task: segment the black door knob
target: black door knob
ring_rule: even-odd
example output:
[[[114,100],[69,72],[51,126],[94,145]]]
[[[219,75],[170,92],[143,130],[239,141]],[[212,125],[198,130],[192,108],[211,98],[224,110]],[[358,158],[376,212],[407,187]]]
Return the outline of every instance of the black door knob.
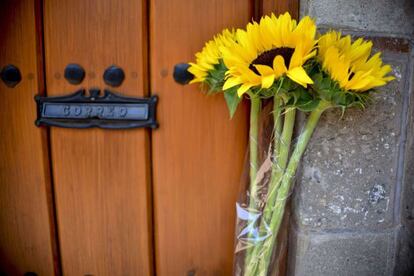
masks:
[[[22,79],[21,74],[19,70],[16,66],[12,65],[5,65],[7,66],[3,67],[0,73],[0,76],[3,81],[7,86],[12,88],[16,86]]]
[[[65,69],[64,74],[65,79],[70,83],[76,85],[81,83],[85,77],[85,71],[80,65],[76,64],[68,64]]]
[[[117,87],[121,85],[125,78],[125,76],[124,72],[120,67],[113,65],[112,65],[105,70],[103,77],[106,84],[113,87]]]

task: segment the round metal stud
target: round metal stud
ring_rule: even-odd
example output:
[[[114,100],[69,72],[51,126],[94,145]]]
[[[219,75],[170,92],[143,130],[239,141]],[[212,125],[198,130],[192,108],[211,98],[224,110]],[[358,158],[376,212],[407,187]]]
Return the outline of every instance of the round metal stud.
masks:
[[[85,70],[78,64],[68,64],[65,69],[64,74],[65,79],[70,83],[74,85],[80,84],[83,81],[85,77]]]
[[[117,87],[121,85],[125,78],[125,76],[124,72],[120,67],[113,65],[106,69],[103,76],[104,82],[108,85],[113,87]]]
[[[194,75],[188,71],[188,69],[190,66],[189,64],[185,63],[179,63],[174,66],[173,77],[176,82],[183,85],[188,84],[194,77]]]
[[[7,86],[12,88],[16,86],[22,79],[20,71],[16,66],[12,65],[7,65],[3,67],[0,73],[0,77],[2,80]]]

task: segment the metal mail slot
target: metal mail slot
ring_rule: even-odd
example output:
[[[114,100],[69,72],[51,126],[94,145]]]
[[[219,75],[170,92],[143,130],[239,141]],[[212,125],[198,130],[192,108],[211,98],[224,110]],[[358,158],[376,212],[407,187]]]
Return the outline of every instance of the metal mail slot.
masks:
[[[38,117],[35,125],[54,126],[70,128],[88,128],[92,127],[120,129],[125,128],[149,127],[154,128],[158,126],[155,117],[155,107],[157,101],[157,97],[141,98],[126,97],[107,90],[104,91],[104,95],[100,98],[98,89],[92,89],[89,96],[86,96],[85,90],[78,91],[70,95],[57,97],[46,97],[36,96],[36,100],[38,107]]]
[[[45,103],[43,107],[42,114],[42,118],[63,118],[80,119],[93,118],[113,120],[147,120],[148,116],[148,105],[144,104],[84,104],[68,103],[64,104],[56,103]]]

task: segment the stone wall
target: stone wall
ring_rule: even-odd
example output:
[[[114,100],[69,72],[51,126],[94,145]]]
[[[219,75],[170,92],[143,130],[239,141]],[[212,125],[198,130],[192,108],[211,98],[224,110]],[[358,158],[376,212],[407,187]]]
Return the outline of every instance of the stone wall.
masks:
[[[346,111],[342,119],[339,110],[327,112],[322,118],[303,159],[301,172],[298,176],[293,199],[293,215],[290,234],[289,259],[288,269],[290,275],[414,275],[414,99],[413,95],[414,71],[413,52],[414,32],[414,0],[301,0],[301,15],[309,15],[316,18],[318,25],[324,30],[331,28],[339,29],[348,34],[368,37],[374,41],[376,51],[382,51],[385,62],[391,64],[396,80],[385,87],[375,97],[375,103],[364,111],[354,109]]]

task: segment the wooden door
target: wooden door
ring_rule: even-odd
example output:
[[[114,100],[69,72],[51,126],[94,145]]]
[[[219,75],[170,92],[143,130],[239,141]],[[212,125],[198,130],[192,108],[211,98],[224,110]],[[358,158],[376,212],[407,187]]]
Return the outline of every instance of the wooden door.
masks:
[[[56,205],[62,268],[64,275],[150,275],[152,267],[151,236],[149,133],[148,129],[119,130],[51,128],[51,157],[53,161],[52,167],[56,194]],[[142,96],[147,95],[147,36],[146,3],[138,0],[74,0],[68,1],[44,0],[44,24],[46,85],[49,96],[64,95],[72,92],[79,88],[107,88],[102,77],[105,69],[112,65],[117,65],[123,69],[126,77],[122,85],[115,90],[125,95]],[[63,72],[66,66],[72,63],[80,64],[86,72],[85,80],[79,85],[71,85],[63,77]]]
[[[39,15],[34,0],[9,0],[0,2],[0,68],[4,68],[8,65],[13,65],[20,71],[21,79],[14,87],[8,86],[0,80],[0,275],[22,275],[27,272],[35,272],[41,275],[53,275],[55,268],[54,261],[57,261],[53,220],[51,184],[50,179],[47,131],[33,126],[36,118],[36,107],[33,99],[36,94],[43,93],[44,88],[42,66],[41,45],[37,35],[40,25],[35,17]]]
[[[86,0],[42,0],[1,1],[0,66],[15,64],[22,71],[22,81],[13,89],[0,82],[0,217],[0,271],[16,276],[30,271],[43,275],[231,275],[235,218],[235,207],[247,144],[248,122],[248,106],[243,104],[231,121],[222,95],[207,97],[197,85],[181,86],[173,82],[172,69],[176,63],[190,61],[208,39],[225,27],[243,27],[253,17],[274,9],[281,12],[292,5],[293,1],[216,0]],[[110,89],[125,95],[140,97],[159,95],[157,117],[160,127],[153,131],[146,129],[123,130],[38,128],[34,124],[36,109],[33,95],[46,91],[47,97],[69,94],[81,88]],[[125,80],[119,88],[108,87],[103,80],[103,72],[113,64],[125,70]],[[86,73],[85,78],[79,85],[72,85],[64,77],[65,66],[73,63],[81,65]]]

